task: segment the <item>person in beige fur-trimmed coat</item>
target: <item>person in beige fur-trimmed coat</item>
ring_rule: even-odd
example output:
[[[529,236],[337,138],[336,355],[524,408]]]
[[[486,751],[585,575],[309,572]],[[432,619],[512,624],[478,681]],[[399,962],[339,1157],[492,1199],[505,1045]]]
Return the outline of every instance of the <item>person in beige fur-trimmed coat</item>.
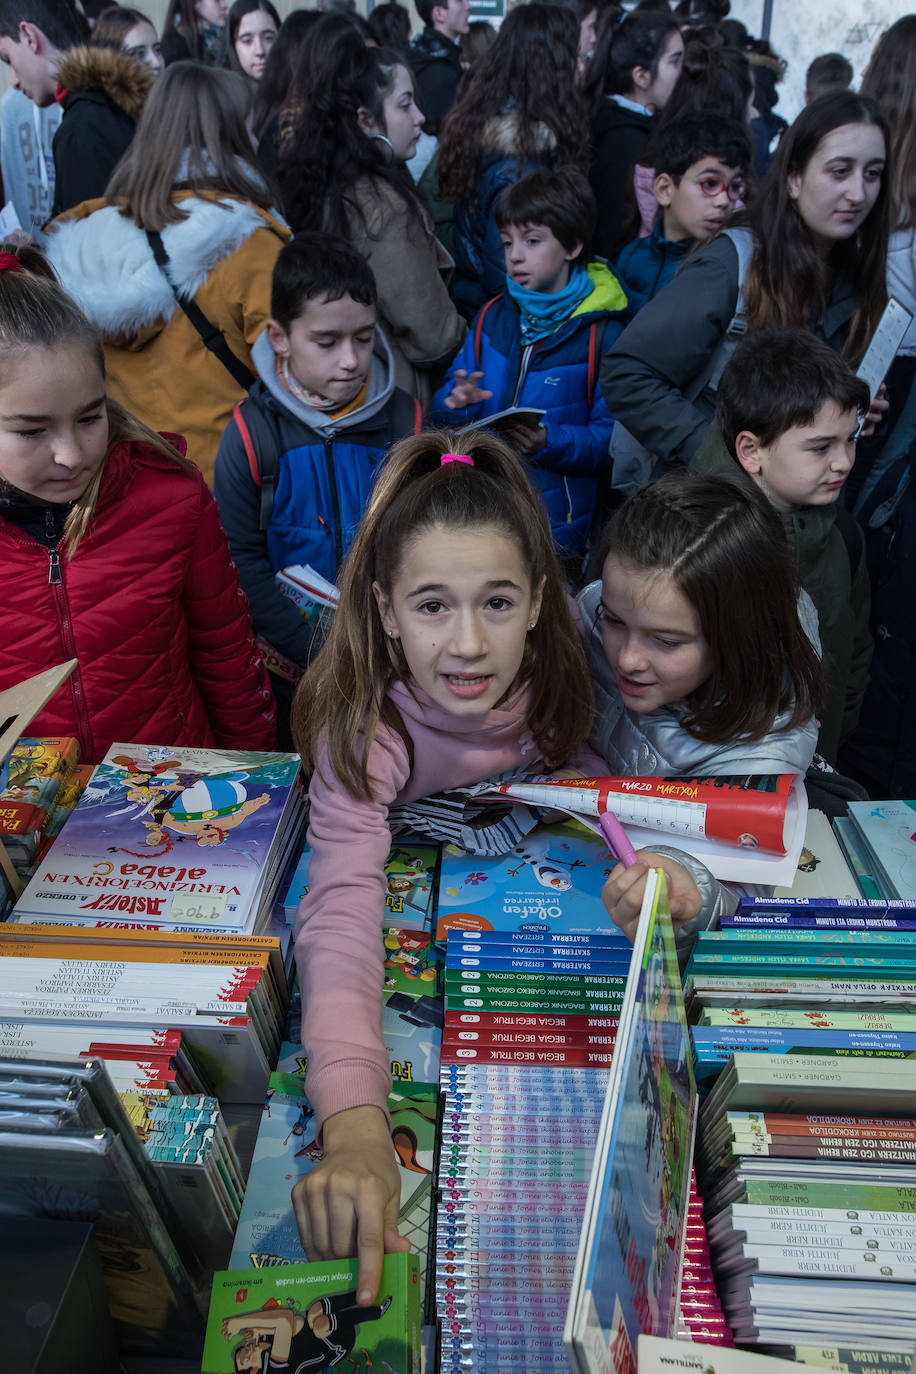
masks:
[[[146,230],[159,232],[169,260],[170,279],[184,296],[192,297],[210,323],[222,333],[235,359],[251,369],[250,349],[269,317],[272,267],[290,231],[270,205],[270,194],[258,171],[250,164],[251,146],[244,123],[248,97],[241,77],[226,71],[179,62],[157,79],[129,151],[108,187],[106,199],[84,203],[52,226],[46,252],[62,283],[103,335],[111,395],[153,428],[184,434],[190,456],[211,483],[219,439],[246,389],[208,348],[177,302],[168,278],[156,263]]]

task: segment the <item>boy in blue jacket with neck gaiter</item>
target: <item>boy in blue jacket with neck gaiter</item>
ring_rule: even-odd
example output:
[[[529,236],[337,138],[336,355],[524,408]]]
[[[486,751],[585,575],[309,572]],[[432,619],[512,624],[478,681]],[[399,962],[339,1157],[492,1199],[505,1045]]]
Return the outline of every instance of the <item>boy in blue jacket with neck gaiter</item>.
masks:
[[[596,215],[595,199],[585,176],[571,168],[533,171],[503,193],[494,212],[506,254],[506,290],[482,308],[433,401],[433,419],[451,425],[486,424],[487,417],[516,406],[545,411],[539,424],[500,425],[500,433],[529,461],[531,476],[545,503],[558,552],[564,560],[579,561],[586,548],[600,475],[609,466],[608,449],[613,422],[596,381],[599,362],[621,332],[626,296],[605,262],[590,259]]]

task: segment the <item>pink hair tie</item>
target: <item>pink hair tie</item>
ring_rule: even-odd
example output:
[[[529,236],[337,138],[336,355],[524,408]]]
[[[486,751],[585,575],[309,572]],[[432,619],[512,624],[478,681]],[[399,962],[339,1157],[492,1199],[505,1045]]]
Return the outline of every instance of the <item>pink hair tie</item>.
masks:
[[[443,453],[441,456],[441,466],[453,462],[460,463],[474,467],[474,463],[472,457],[466,455],[454,453]]]
[[[8,270],[16,272],[20,272],[24,270],[18,255],[7,252],[0,252],[0,272]]]

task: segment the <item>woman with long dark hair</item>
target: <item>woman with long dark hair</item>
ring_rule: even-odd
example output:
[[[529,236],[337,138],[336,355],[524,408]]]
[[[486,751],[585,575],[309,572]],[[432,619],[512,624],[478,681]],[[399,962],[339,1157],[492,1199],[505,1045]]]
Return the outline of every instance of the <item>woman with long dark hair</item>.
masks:
[[[846,91],[823,95],[808,105],[784,136],[769,175],[745,227],[729,228],[686,261],[677,275],[631,322],[604,360],[600,383],[618,426],[611,448],[616,452],[615,485],[640,485],[657,462],[687,461],[698,449],[713,414],[717,379],[738,334],[745,328],[796,326],[810,328],[856,365],[861,359],[887,300],[885,280],[890,204],[887,165],[888,128],[875,102]],[[620,425],[644,448],[624,458]]]
[[[504,288],[505,255],[492,212],[501,192],[528,172],[544,166],[565,165],[584,166],[586,115],[576,84],[580,24],[572,10],[533,1],[510,11],[495,41],[473,71],[445,121],[439,143],[437,172],[439,198],[456,204],[454,239],[456,274],[451,293],[469,315]]]
[[[271,0],[235,0],[229,10],[224,31],[224,47],[221,65],[241,74],[254,84],[259,83],[264,73],[267,58],[277,38],[280,27],[280,18]]]
[[[250,120],[253,134],[258,143],[258,155],[262,166],[270,175],[275,171],[278,157],[280,112],[288,96],[307,36],[321,18],[320,12],[309,10],[294,10],[281,24],[276,41],[271,47],[253,99]]]
[[[371,264],[378,287],[379,319],[395,355],[395,382],[425,404],[431,398],[431,370],[454,355],[464,336],[465,326],[448,296],[443,274],[453,264],[434,237],[428,215],[405,166],[414,154],[424,118],[415,103],[412,75],[401,57],[391,50],[366,47],[355,29],[338,37],[328,60],[318,60],[327,47],[320,42],[323,27],[340,16],[328,16],[316,25],[305,52],[305,70],[300,72],[303,104],[289,139],[282,145],[278,174],[285,214],[293,230],[322,230],[351,241]]]

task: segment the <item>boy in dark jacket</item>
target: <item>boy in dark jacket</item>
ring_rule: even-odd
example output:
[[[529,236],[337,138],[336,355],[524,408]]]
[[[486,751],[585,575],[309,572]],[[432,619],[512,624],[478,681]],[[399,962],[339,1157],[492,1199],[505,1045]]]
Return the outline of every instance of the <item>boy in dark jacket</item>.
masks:
[[[861,531],[838,500],[855,458],[855,441],[859,419],[869,408],[869,389],[837,352],[804,329],[757,330],[739,344],[724,370],[718,386],[716,419],[691,462],[690,469],[710,475],[743,471],[779,511],[797,560],[799,580],[816,606],[828,697],[820,714],[819,754],[834,765],[838,749],[855,728],[868,680],[872,643],[868,629],[870,592]]]
[[[394,385],[393,357],[377,324],[376,285],[368,263],[351,245],[324,234],[302,232],[282,249],[273,268],[271,318],[251,350],[259,379],[236,411],[222,438],[216,460],[214,492],[243,588],[250,602],[256,632],[274,652],[266,656],[277,675],[293,680],[308,663],[314,631],[276,585],[275,574],[286,567],[306,563],[332,584],[363,513],[378,466],[390,444],[421,427],[417,403]]]
[[[432,405],[434,419],[450,425],[486,424],[487,418],[511,407],[544,410],[540,423],[500,423],[499,432],[531,463],[531,476],[544,498],[558,552],[565,559],[580,559],[585,549],[592,519],[599,478],[609,465],[608,448],[613,422],[596,381],[599,362],[621,331],[626,295],[606,263],[589,260],[596,213],[594,196],[584,175],[570,168],[532,172],[501,194],[495,214],[505,251],[506,290],[482,308]]]
[[[750,139],[744,127],[718,114],[695,113],[682,116],[660,131],[653,146],[654,172],[653,190],[660,207],[659,217],[650,235],[634,239],[620,252],[615,270],[629,297],[629,314],[634,314],[671,280],[684,258],[695,248],[707,242],[730,221],[737,202],[746,194],[744,178],[751,159]]]
[[[445,4],[432,0],[415,0],[415,8],[425,27],[411,45],[408,56],[415,78],[417,103],[425,117],[425,132],[437,138],[443,121],[454,102],[463,72],[459,38],[469,30],[470,0],[446,0]]]
[[[114,168],[131,143],[136,123],[153,78],[141,64],[122,52],[85,46],[89,33],[69,0],[0,0],[0,59],[11,68],[13,84],[41,108],[59,101],[64,115],[53,140],[55,186],[51,218],[90,198],[102,197]]]

